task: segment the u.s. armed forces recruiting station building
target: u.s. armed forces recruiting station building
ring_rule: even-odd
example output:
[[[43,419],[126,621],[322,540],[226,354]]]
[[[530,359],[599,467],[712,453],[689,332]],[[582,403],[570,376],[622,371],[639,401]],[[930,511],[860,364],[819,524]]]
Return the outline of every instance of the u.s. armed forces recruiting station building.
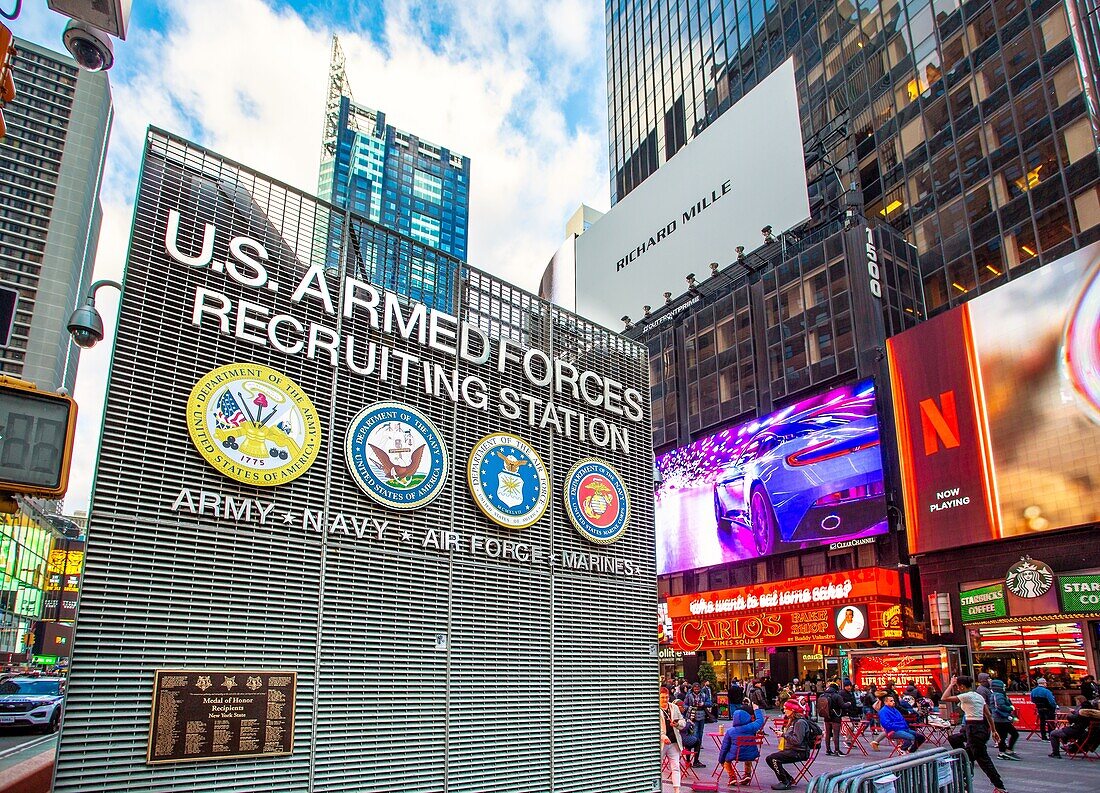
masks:
[[[110,379],[68,701],[56,775],[56,793],[375,791],[604,791],[650,793],[657,783],[659,739],[653,709],[657,663],[651,628],[655,586],[648,367],[645,349],[460,262],[158,130],[148,132]]]

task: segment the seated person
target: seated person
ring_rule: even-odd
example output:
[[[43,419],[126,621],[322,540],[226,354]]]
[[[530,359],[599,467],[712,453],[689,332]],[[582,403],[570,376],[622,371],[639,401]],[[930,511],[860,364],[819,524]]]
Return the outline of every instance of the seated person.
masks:
[[[757,708],[753,718],[741,708],[733,710],[733,724],[726,732],[722,743],[718,760],[719,765],[723,766],[728,774],[729,784],[750,784],[753,764],[759,757],[759,749],[755,744],[747,745],[738,745],[737,738],[741,736],[754,736],[764,728],[765,715],[763,710]],[[735,762],[744,762],[743,777],[737,778]]]
[[[889,739],[902,741],[902,749],[911,753],[917,751],[925,739],[923,735],[913,732],[905,717],[897,707],[897,698],[891,694],[887,694],[877,704],[879,722]],[[878,750],[879,740],[871,743],[873,749]]]
[[[907,721],[912,722],[918,720],[919,715],[913,703],[917,700],[910,701],[908,696],[896,697],[896,709],[905,717]]]
[[[772,785],[772,790],[788,790],[793,787],[794,779],[782,764],[806,761],[812,751],[817,734],[816,725],[811,726],[803,706],[796,699],[789,699],[782,705],[785,718],[785,728],[780,741],[780,750],[767,756],[766,761],[777,777],[777,783]]]
[[[1088,736],[1091,746],[1079,747],[1085,751],[1095,747],[1097,742],[1100,738],[1100,710],[1089,707],[1090,703],[1082,702],[1073,712],[1066,727],[1050,731],[1051,757],[1060,758],[1060,744],[1078,743]],[[1091,735],[1088,731],[1093,726]]]

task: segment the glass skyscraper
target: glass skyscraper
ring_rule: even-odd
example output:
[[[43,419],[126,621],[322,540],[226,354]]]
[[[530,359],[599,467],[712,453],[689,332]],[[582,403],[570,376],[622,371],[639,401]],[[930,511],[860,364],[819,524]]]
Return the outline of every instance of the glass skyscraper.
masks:
[[[832,163],[847,163],[867,217],[892,224],[917,248],[928,311],[941,310],[1100,238],[1100,159],[1097,152],[1095,21],[1089,0],[970,0],[861,0],[608,0],[606,9],[611,183],[613,202],[625,196],[786,58],[794,56],[804,139],[842,125],[846,133],[824,153]],[[815,216],[840,202],[841,186],[824,160],[809,156],[808,180]]]
[[[467,256],[470,159],[388,124],[384,113],[358,104],[353,100],[343,68],[343,56],[334,38],[329,96],[318,190],[320,198],[464,261]]]

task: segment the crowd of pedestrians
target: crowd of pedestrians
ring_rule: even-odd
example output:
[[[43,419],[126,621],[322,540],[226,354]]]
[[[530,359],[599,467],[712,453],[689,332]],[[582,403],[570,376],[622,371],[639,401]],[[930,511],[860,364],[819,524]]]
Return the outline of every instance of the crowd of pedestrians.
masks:
[[[954,676],[942,694],[933,685],[923,695],[910,680],[899,694],[893,681],[859,691],[849,679],[807,683],[796,679],[784,687],[765,679],[732,680],[727,689],[730,725],[722,737],[716,761],[730,787],[749,784],[761,755],[759,735],[764,730],[767,708],[780,705],[784,717],[777,750],[762,758],[777,778],[772,790],[791,790],[795,779],[786,766],[805,762],[818,745],[829,755],[845,755],[851,750],[851,739],[841,730],[844,717],[864,722],[873,750],[887,740],[903,752],[918,752],[926,737],[912,725],[919,723],[949,726],[935,713],[940,701],[959,707],[962,719],[946,739],[952,747],[965,749],[972,762],[988,777],[996,793],[1008,793],[990,754],[989,745],[991,740],[1000,760],[1020,761],[1015,749],[1020,733],[1015,723],[1020,717],[1007,694],[1012,689],[1019,693],[1022,678],[1012,678],[1008,683],[983,672],[976,677]],[[693,767],[706,767],[703,738],[706,722],[717,720],[717,698],[709,680],[692,683],[667,677],[662,686],[667,694],[667,706],[662,708],[662,742],[674,793],[681,792],[681,754],[687,750]],[[1030,698],[1037,708],[1039,736],[1051,745],[1050,757],[1060,758],[1063,746],[1074,752],[1095,751],[1100,744],[1100,691],[1091,675],[1083,679],[1077,705],[1056,730],[1057,703],[1044,678],[1038,678],[1030,690]]]

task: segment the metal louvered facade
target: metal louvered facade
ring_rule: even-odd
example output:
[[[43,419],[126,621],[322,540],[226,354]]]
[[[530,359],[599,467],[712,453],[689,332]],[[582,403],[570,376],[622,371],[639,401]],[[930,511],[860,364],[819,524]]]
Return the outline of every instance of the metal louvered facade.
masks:
[[[656,603],[648,362],[646,349],[430,248],[306,195],[168,133],[150,129],[136,206],[91,513],[86,569],[54,790],[58,793],[163,792],[272,793],[411,790],[450,793],[645,792],[660,789],[653,608]],[[297,672],[297,707],[292,755],[151,765],[146,763],[154,669],[286,669]],[[265,365],[291,378],[309,396],[322,422],[320,453],[306,473],[279,487],[247,486],[224,476],[200,456],[187,433],[187,401],[193,385],[215,367],[241,362]],[[477,364],[372,327],[365,314],[329,314],[320,299],[290,300],[311,266],[327,264],[324,280],[338,308],[349,276],[392,272],[379,287],[439,308],[439,295],[455,296],[449,313],[498,340],[535,350],[643,394],[640,422],[534,384],[517,365]],[[325,350],[284,355],[269,343],[244,341],[192,311],[200,287],[329,329],[344,339],[375,342],[485,382],[487,409],[352,371],[342,357],[332,366]],[[438,498],[417,511],[386,510],[362,493],[350,477],[342,449],[349,422],[363,406],[382,400],[405,402],[428,416],[444,437],[450,458],[447,484]],[[524,530],[502,528],[481,514],[466,482],[466,462],[477,441],[492,432],[514,432],[538,451],[550,476],[550,505],[541,520]],[[595,456],[616,468],[630,496],[630,526],[612,545],[595,545],[575,531],[562,505],[565,474],[581,459]],[[578,437],[503,416],[497,407],[504,388],[602,419],[629,433],[629,449],[598,448]],[[263,266],[279,289],[244,286],[220,272],[238,235],[260,242],[269,255]],[[206,223],[216,227],[212,266],[185,266],[165,252],[169,211],[179,212],[178,247],[191,253],[201,249]],[[531,560],[495,559],[470,547],[471,537],[529,544]],[[424,547],[429,529],[457,532],[459,550]],[[579,569],[578,553],[596,570]]]

